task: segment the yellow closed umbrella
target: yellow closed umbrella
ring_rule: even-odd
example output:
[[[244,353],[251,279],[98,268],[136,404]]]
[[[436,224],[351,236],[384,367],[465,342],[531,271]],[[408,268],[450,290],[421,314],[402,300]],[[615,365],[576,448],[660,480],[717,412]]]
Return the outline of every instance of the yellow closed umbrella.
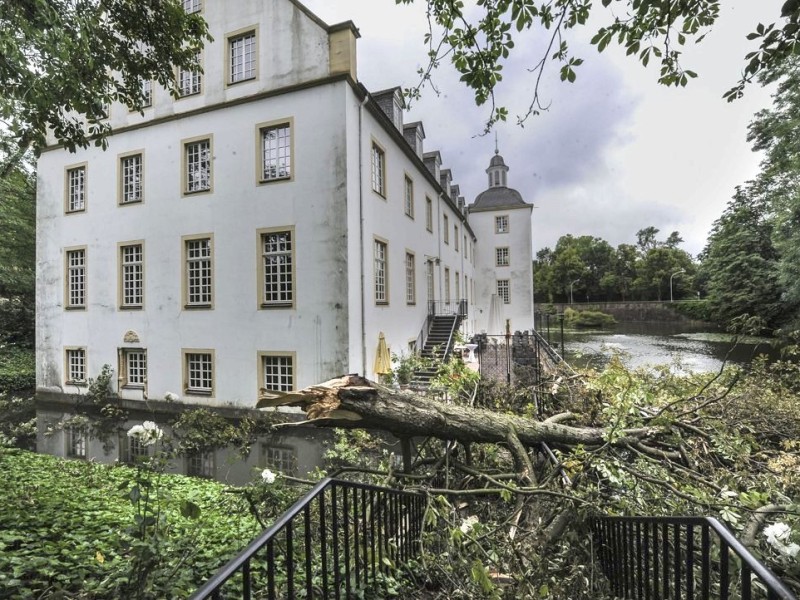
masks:
[[[383,332],[380,332],[379,337],[377,351],[374,364],[374,371],[376,374],[383,375],[390,373],[392,369],[391,364],[391,359],[390,355]]]

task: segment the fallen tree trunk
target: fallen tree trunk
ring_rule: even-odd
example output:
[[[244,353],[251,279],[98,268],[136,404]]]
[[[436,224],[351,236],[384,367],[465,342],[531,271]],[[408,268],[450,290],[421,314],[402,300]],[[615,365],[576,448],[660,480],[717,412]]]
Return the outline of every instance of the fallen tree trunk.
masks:
[[[263,391],[257,407],[298,406],[306,413],[308,422],[316,425],[335,427],[345,426],[381,429],[399,436],[428,436],[465,443],[484,443],[507,442],[510,437],[516,437],[525,447],[539,444],[599,446],[608,443],[614,446],[637,445],[662,433],[660,428],[646,428],[630,429],[614,433],[604,428],[577,427],[482,409],[441,402],[384,387],[357,375],[348,375],[294,392],[286,394]]]

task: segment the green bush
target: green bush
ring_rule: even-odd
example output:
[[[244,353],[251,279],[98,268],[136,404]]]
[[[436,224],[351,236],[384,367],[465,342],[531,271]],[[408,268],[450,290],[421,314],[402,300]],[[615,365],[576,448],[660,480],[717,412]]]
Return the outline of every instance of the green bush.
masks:
[[[616,319],[611,315],[599,311],[585,310],[576,310],[568,307],[564,312],[565,324],[572,327],[604,327],[616,324]]]
[[[710,304],[707,299],[684,302],[678,302],[670,304],[670,308],[676,312],[690,319],[698,321],[711,322],[715,321],[712,317]]]
[[[33,391],[35,387],[35,355],[34,350],[10,345],[0,348],[0,393],[7,392]]]

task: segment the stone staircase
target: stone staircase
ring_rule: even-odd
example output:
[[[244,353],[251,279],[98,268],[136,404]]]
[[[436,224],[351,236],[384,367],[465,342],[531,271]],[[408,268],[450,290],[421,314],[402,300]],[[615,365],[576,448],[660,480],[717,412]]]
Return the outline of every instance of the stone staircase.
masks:
[[[424,346],[420,353],[421,357],[432,359],[438,363],[446,360],[452,351],[455,342],[454,338],[462,317],[458,315],[436,315],[431,318],[430,327]],[[437,367],[429,367],[415,371],[412,381],[412,387],[423,388],[427,389],[430,385],[430,381],[436,376]]]

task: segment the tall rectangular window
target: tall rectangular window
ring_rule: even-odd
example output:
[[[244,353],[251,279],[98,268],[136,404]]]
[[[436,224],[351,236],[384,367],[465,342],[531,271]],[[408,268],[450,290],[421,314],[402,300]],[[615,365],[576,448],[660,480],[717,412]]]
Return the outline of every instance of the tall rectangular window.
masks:
[[[509,232],[509,219],[508,215],[501,215],[495,217],[495,233],[500,234],[504,234]]]
[[[408,176],[405,177],[404,200],[404,209],[406,215],[413,219],[414,217],[414,205],[413,182]]]
[[[267,390],[285,392],[293,391],[295,387],[294,355],[283,355],[267,353],[261,353],[259,356],[260,361],[261,381],[261,387]]]
[[[455,290],[455,297],[454,299],[456,302],[460,301],[461,297],[460,288],[460,275],[458,271],[456,271],[455,274],[454,278]]]
[[[510,262],[509,247],[498,247],[495,249],[496,257],[496,266],[498,267],[509,266]]]
[[[211,144],[210,138],[197,140],[184,143],[184,193],[191,193],[209,191],[212,185],[212,167]]]
[[[428,301],[435,301],[434,271],[434,263],[431,259],[426,262],[426,275],[427,297]]]
[[[374,290],[375,302],[379,304],[388,304],[388,250],[386,242],[378,240],[374,240]]]
[[[510,281],[507,279],[498,279],[497,282],[497,294],[503,301],[503,303],[508,304],[510,303]]]
[[[377,144],[372,143],[371,159],[372,190],[383,196],[386,197],[385,180],[385,153]]]
[[[120,358],[119,373],[122,387],[143,387],[146,385],[147,371],[147,357],[145,349],[137,348],[125,348],[120,351]]]
[[[212,239],[207,237],[184,240],[184,274],[185,280],[184,285],[185,303],[186,307],[196,307],[209,308],[213,303],[213,270]]]
[[[270,446],[263,446],[263,465],[275,472],[285,475],[293,476],[297,476],[297,458],[295,449]]]
[[[143,198],[143,157],[141,153],[121,157],[119,166],[120,180],[120,204],[127,204],[141,202]]]
[[[454,248],[457,253],[459,250],[459,230],[458,226],[454,224]]]
[[[189,454],[186,458],[187,475],[205,478],[213,478],[215,470],[214,452],[197,452]]]
[[[430,197],[426,197],[426,211],[425,215],[426,221],[426,228],[429,232],[433,232],[433,205],[432,201]]]
[[[71,384],[85,384],[87,379],[86,352],[85,348],[68,348],[66,351],[66,383]]]
[[[202,351],[188,350],[184,352],[184,389],[188,394],[209,395],[213,394],[214,372],[214,361],[213,352],[209,351]]]
[[[143,243],[120,245],[120,307],[125,308],[141,308],[143,304],[144,284],[144,264]]]
[[[292,230],[261,233],[260,239],[262,260],[261,285],[261,298],[260,302],[263,307],[272,307],[291,306],[294,301],[294,247]]]
[[[254,79],[256,75],[256,38],[255,31],[249,31],[249,32],[229,38],[229,83],[234,83],[247,80]]]
[[[443,239],[445,244],[449,244],[449,219],[447,215],[443,215]]]
[[[86,304],[86,250],[82,248],[80,249],[67,250],[65,254],[66,266],[66,308],[85,308]]]
[[[66,455],[70,458],[87,458],[88,432],[87,428],[84,426],[73,425],[65,428],[64,430],[66,438]]]
[[[86,206],[86,165],[67,169],[66,174],[66,213],[85,211]]]
[[[136,464],[141,462],[150,456],[150,449],[153,447],[145,444],[145,441],[138,437],[132,436],[128,436],[124,433],[122,433],[119,440],[120,456],[121,461],[128,464]]]
[[[190,14],[195,13],[200,11],[202,7],[202,0],[182,0],[182,4],[185,12]]]
[[[406,293],[406,303],[412,305],[416,303],[415,262],[415,256],[413,253],[407,252],[405,256]]]
[[[143,79],[141,82],[142,106],[144,108],[152,106],[153,100],[153,96],[152,81],[148,79]]]
[[[466,260],[469,260],[469,249],[466,235],[464,235],[463,238],[463,248]]]
[[[291,122],[274,125],[259,128],[259,149],[260,157],[259,177],[261,182],[290,178],[292,174],[292,153]]]
[[[444,296],[445,294],[444,301],[447,303],[449,303],[451,299],[450,290],[450,269],[445,267],[444,272]]]
[[[191,70],[180,68],[177,75],[179,96],[184,97],[194,95],[201,93],[202,87],[202,73],[198,70]],[[198,63],[200,60],[200,54],[198,53],[197,57]]]

